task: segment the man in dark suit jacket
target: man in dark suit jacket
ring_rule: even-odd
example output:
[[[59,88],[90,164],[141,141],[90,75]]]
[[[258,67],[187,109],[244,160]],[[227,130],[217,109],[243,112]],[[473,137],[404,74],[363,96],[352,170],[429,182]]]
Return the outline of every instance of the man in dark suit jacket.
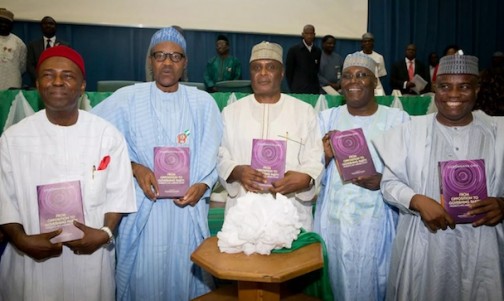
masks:
[[[315,35],[315,29],[313,25],[305,25],[302,34],[303,39],[301,43],[290,48],[287,55],[285,67],[286,67],[285,73],[288,85],[291,93],[295,93],[320,94],[320,87],[318,79],[318,73],[321,55],[321,49],[314,45]]]
[[[66,42],[56,39],[56,22],[53,18],[49,16],[45,16],[41,21],[41,30],[43,34],[43,37],[32,42],[28,45],[27,54],[27,70],[31,79],[31,82],[33,86],[35,85],[36,75],[35,69],[39,58],[41,54],[47,47],[49,42],[49,46],[52,47],[59,45],[69,46],[70,45]]]
[[[405,57],[399,61],[395,62],[392,66],[391,71],[391,87],[396,90],[400,90],[402,94],[418,94],[412,89],[417,86],[415,84],[410,77],[409,70],[411,63],[413,68],[412,73],[413,76],[417,74],[423,78],[427,83],[424,89],[420,90],[420,94],[430,92],[430,81],[429,70],[426,65],[416,59],[416,47],[413,43],[406,46]]]

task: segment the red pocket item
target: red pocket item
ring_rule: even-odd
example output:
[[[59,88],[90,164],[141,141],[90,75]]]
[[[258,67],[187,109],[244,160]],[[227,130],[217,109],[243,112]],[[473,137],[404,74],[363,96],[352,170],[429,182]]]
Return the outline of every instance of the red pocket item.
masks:
[[[105,170],[109,164],[110,162],[110,155],[109,157],[108,155],[104,157],[101,161],[99,165],[97,170]]]

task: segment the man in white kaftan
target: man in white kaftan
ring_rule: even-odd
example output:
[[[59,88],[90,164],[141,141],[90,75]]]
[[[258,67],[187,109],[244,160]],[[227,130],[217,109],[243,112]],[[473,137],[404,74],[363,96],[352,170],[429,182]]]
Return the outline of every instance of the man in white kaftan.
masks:
[[[386,77],[387,73],[383,56],[375,51],[374,50],[374,35],[368,32],[368,33],[363,34],[361,42],[362,51],[360,52],[372,58],[376,62],[376,66],[374,72],[377,79],[377,85],[375,89],[375,95],[380,96],[386,95],[380,80],[381,77]]]
[[[217,180],[216,165],[218,150],[222,134],[222,126],[218,108],[213,98],[206,92],[178,83],[186,64],[186,41],[175,28],[169,27],[156,31],[151,40],[151,59],[155,81],[122,88],[94,108],[93,112],[112,122],[125,135],[134,171],[138,212],[124,218],[119,228],[117,264],[117,300],[190,300],[209,291],[213,284],[210,276],[190,260],[190,255],[209,234],[208,217],[210,189]],[[181,199],[157,199],[158,184],[154,176],[154,150],[155,146],[190,147],[190,188]]]
[[[254,93],[224,108],[222,115],[224,126],[224,133],[219,153],[218,167],[219,179],[228,194],[226,206],[226,211],[236,203],[236,199],[243,195],[248,191],[259,191],[253,182],[257,183],[264,179],[261,173],[250,168],[252,153],[252,142],[254,138],[265,139],[285,140],[287,144],[286,157],[286,174],[283,181],[279,179],[270,191],[278,192],[296,199],[294,204],[298,210],[303,227],[309,232],[312,227],[312,204],[323,168],[322,159],[323,151],[316,113],[310,105],[290,96],[280,93],[280,83],[283,77],[282,48],[277,44],[264,42],[253,47],[251,61],[251,80]],[[233,173],[245,166],[256,178],[251,181],[234,179]],[[294,185],[291,181],[302,174],[302,179]]]
[[[374,89],[377,81],[373,74],[376,63],[370,58],[358,52],[345,57],[341,85],[346,98],[346,105],[320,112],[320,124],[325,143],[330,144],[329,133],[333,131],[340,131],[358,128],[362,128],[370,151],[375,169],[379,173],[375,187],[369,187],[358,182],[343,182],[332,156],[326,164],[326,171],[321,183],[321,190],[318,197],[314,225],[314,231],[320,234],[326,243],[329,265],[329,274],[335,300],[384,300],[391,251],[397,218],[397,213],[384,202],[379,187],[379,177],[383,170],[383,165],[371,143],[372,139],[389,129],[409,120],[407,113],[395,108],[391,108],[377,104],[374,97]],[[364,73],[368,75],[358,80],[352,78]]]
[[[504,226],[502,221],[504,216],[504,121],[502,117],[490,117],[479,111],[471,112],[479,88],[477,58],[468,56],[456,55],[442,58],[436,83],[436,102],[439,112],[425,116],[413,117],[411,122],[387,132],[381,139],[375,139],[375,145],[386,166],[381,185],[385,200],[400,210],[396,239],[394,245],[386,300],[426,300],[430,301],[463,300],[504,300]],[[470,224],[455,224],[452,218],[439,203],[440,195],[438,161],[484,159],[488,194],[488,198],[473,204],[468,214],[483,214],[484,217]]]
[[[0,226],[10,240],[0,263],[0,300],[115,300],[115,248],[110,236],[121,216],[111,221],[110,214],[136,212],[132,174],[125,140],[113,125],[94,115],[78,109],[78,100],[85,86],[77,87],[73,83],[80,76],[76,64],[69,68],[69,64],[79,60],[74,51],[66,47],[62,50],[57,46],[41,56],[39,66],[45,76],[37,84],[46,108],[10,127],[0,138]],[[57,232],[40,234],[37,189],[37,185],[80,180],[85,225],[75,225],[85,232],[84,238],[62,244],[50,244],[49,238],[56,236]],[[106,155],[110,157],[110,163],[101,170],[95,170]],[[65,123],[67,112],[71,112],[71,124]],[[62,102],[60,98],[70,96],[67,102]],[[13,231],[14,226],[22,231]],[[64,103],[70,107],[61,108]]]
[[[27,47],[19,37],[11,33],[14,15],[9,11],[4,8],[0,8],[0,90],[5,90],[11,88],[21,88],[22,84],[22,75],[25,71],[26,67],[26,59]]]

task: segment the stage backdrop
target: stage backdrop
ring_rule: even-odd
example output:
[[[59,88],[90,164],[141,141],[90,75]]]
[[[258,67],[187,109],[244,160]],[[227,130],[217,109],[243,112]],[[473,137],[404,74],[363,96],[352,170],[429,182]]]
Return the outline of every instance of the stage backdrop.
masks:
[[[368,1],[364,0],[258,0],[171,0],[167,1],[157,0],[94,0],[78,1],[56,0],[47,1],[33,0],[3,0],[1,6],[6,7],[14,12],[17,20],[32,21],[39,21],[43,15],[50,15],[60,22],[80,24],[110,25],[147,28],[157,28],[172,24],[176,24],[186,29],[195,30],[226,31],[256,33],[298,35],[305,24],[316,24],[318,32],[329,32],[340,38],[359,38],[366,31],[367,25]]]

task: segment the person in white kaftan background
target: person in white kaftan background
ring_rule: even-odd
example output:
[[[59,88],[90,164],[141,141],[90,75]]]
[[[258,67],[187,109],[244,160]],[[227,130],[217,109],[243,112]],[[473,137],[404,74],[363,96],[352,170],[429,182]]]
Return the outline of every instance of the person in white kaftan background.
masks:
[[[46,108],[7,129],[0,138],[0,228],[5,234],[9,242],[0,263],[0,300],[115,300],[115,251],[112,234],[123,214],[136,211],[132,174],[125,139],[115,127],[99,117],[78,109],[78,102],[86,87],[84,62],[79,53],[65,46],[56,46],[41,54],[37,68],[37,87]],[[50,239],[59,235],[62,229],[40,234],[37,186],[80,180],[85,225],[74,221],[74,225],[85,233],[83,238],[63,243],[51,243]],[[100,164],[104,158],[109,158],[108,164]]]
[[[252,87],[254,93],[224,108],[222,115],[224,126],[224,133],[219,152],[218,168],[219,180],[228,193],[226,205],[226,212],[236,204],[236,199],[244,195],[247,191],[258,192],[265,192],[258,183],[264,183],[266,179],[264,175],[250,166],[252,154],[252,142],[254,138],[265,139],[285,140],[287,144],[286,157],[286,172],[283,178],[272,183],[269,192],[282,194],[296,199],[294,204],[298,210],[303,227],[309,232],[312,227],[312,204],[323,168],[323,148],[316,113],[310,105],[290,96],[281,93],[280,88],[284,73],[281,46],[275,43],[263,42],[253,46],[250,61],[250,75]]]
[[[190,300],[209,291],[213,284],[212,278],[190,260],[190,255],[205,238],[209,237],[208,215],[210,190],[217,180],[216,166],[218,150],[222,134],[222,125],[218,107],[209,93],[178,83],[187,64],[185,39],[174,27],[167,27],[158,31],[152,36],[150,44],[152,69],[154,74],[154,82],[142,83],[120,89],[97,106],[91,111],[110,121],[125,135],[135,178],[138,212],[125,217],[119,228],[117,276],[117,300]],[[176,199],[158,199],[158,184],[154,174],[154,150],[156,146],[190,147],[190,187],[183,197]]]
[[[357,52],[347,56],[344,62],[341,83],[342,92],[347,100],[345,105],[323,111],[319,114],[326,161],[326,168],[317,202],[314,224],[314,231],[320,234],[326,243],[329,265],[329,273],[335,300],[384,300],[392,243],[395,233],[397,213],[383,201],[379,187],[383,165],[371,143],[373,138],[391,128],[409,120],[408,114],[401,110],[377,104],[374,95],[377,79],[374,74],[376,63],[368,56]],[[362,128],[378,175],[367,177],[359,177],[350,182],[343,181],[334,161],[334,155],[330,145],[330,136],[333,132],[346,130]]]
[[[397,232],[393,250],[386,300],[417,300],[435,301],[458,300],[504,300],[504,128],[504,117],[491,117],[480,111],[472,111],[479,88],[478,58],[466,55],[444,56],[440,61],[435,86],[435,103],[439,112],[423,116],[413,117],[411,121],[387,133],[380,139],[375,139],[374,143],[385,164],[381,187],[385,200],[400,210]],[[457,224],[440,203],[440,192],[438,162],[452,160],[468,160],[484,159],[488,197],[470,205],[469,215],[484,215],[471,224]]]
[[[10,11],[4,8],[0,8],[0,90],[5,90],[11,88],[21,88],[22,84],[22,75],[26,69],[26,58],[27,48],[23,41],[17,36],[12,33],[12,29],[14,20],[14,14]]]

